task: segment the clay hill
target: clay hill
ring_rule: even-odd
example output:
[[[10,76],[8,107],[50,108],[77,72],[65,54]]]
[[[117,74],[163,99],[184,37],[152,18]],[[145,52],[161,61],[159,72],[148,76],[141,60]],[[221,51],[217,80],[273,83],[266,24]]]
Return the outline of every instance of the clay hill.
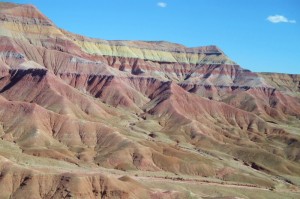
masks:
[[[190,48],[177,44],[161,41],[154,42],[136,41],[109,41],[89,38],[71,33],[58,27],[34,6],[5,3],[0,4],[0,198],[26,198],[30,199],[49,198],[133,198],[137,199],[228,198],[300,198],[300,75],[265,73],[255,73],[243,68],[228,58],[224,52],[215,46]]]

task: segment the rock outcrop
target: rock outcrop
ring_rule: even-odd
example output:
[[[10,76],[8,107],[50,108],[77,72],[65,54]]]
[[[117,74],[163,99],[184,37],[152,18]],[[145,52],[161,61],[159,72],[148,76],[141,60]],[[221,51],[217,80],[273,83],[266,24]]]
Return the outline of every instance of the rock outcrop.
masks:
[[[228,58],[224,52],[215,46],[189,48],[182,45],[167,42],[123,41],[108,41],[90,38],[68,32],[59,28],[33,6],[7,3],[0,3],[0,177],[0,195],[4,198],[175,198],[199,198],[203,196],[215,196],[172,185],[168,180],[196,183],[200,179],[208,183],[212,180],[221,185],[257,187],[263,189],[273,189],[277,187],[297,191],[300,185],[300,75],[265,73],[255,73],[243,68]],[[149,182],[154,179],[170,184],[159,189]],[[194,182],[191,177],[198,178]]]

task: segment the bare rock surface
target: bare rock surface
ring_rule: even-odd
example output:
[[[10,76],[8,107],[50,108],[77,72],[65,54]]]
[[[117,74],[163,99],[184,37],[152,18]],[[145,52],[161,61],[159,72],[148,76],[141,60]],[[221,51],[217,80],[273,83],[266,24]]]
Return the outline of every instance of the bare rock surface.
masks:
[[[34,6],[8,3],[0,3],[0,198],[147,198],[151,199],[172,198],[300,198],[300,75],[267,73],[255,73],[243,68],[233,61],[217,46],[209,46],[190,48],[177,44],[161,41],[109,41],[91,38],[71,33],[58,27]]]

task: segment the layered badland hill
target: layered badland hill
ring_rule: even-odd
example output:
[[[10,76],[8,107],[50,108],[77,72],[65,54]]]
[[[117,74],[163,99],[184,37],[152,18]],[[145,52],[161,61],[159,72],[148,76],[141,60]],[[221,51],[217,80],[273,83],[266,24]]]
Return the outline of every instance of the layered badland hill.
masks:
[[[34,6],[5,3],[0,3],[0,187],[0,198],[184,198],[299,198],[300,185],[300,75],[265,73],[255,73],[243,68],[229,58],[216,46],[190,48],[177,44],[162,41],[156,42],[134,41],[109,41],[89,38],[60,29]]]

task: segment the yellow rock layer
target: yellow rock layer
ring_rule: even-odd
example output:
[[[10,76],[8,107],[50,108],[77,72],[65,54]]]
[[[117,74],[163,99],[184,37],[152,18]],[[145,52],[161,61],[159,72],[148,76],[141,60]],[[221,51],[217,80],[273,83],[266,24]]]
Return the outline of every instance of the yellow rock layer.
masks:
[[[163,62],[174,62],[185,63],[196,64],[200,62],[209,63],[214,63],[235,64],[231,61],[223,54],[219,55],[206,55],[202,53],[188,53],[176,52],[157,50],[145,49],[126,46],[117,46],[100,43],[81,40],[76,40],[75,43],[79,46],[86,52],[90,54],[123,57],[132,58],[138,58],[146,60],[156,61]]]
[[[120,57],[131,58],[136,58],[153,61],[164,62],[173,62],[193,64],[201,63],[210,64],[214,63],[217,64],[236,64],[223,54],[214,54],[206,55],[205,53],[174,51],[162,50],[158,50],[152,45],[155,49],[147,48],[141,48],[124,45],[118,45],[109,43],[103,40],[89,40],[88,38],[78,39],[75,35],[71,34],[67,34],[55,26],[46,26],[33,24],[29,24],[10,22],[5,22],[1,21],[0,24],[0,36],[5,36],[10,37],[15,39],[26,40],[30,39],[30,42],[36,45],[40,45],[40,38],[58,38],[71,41],[80,47],[84,52],[95,55],[100,55]]]

